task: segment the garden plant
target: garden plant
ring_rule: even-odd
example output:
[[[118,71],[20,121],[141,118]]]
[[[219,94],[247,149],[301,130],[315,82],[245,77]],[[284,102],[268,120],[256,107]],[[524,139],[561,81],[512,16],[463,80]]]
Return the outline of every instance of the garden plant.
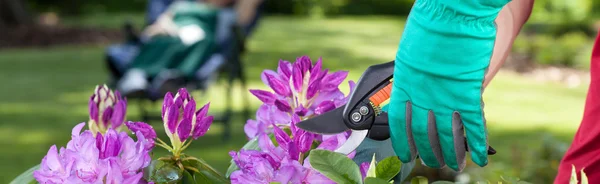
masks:
[[[333,152],[347,140],[349,132],[332,135],[318,135],[298,128],[294,125],[301,121],[329,111],[344,105],[350,95],[342,92],[339,87],[346,79],[348,72],[344,71],[331,72],[323,67],[321,57],[315,63],[307,56],[297,57],[295,62],[280,60],[276,70],[264,70],[260,76],[265,85],[271,88],[271,91],[254,89],[249,91],[262,102],[256,113],[256,118],[247,121],[243,129],[249,141],[241,148],[230,151],[231,165],[225,173],[218,172],[206,162],[209,158],[201,158],[186,154],[185,150],[197,139],[201,138],[210,128],[214,117],[208,114],[210,104],[198,105],[190,93],[184,87],[175,94],[167,93],[164,97],[161,114],[164,131],[169,140],[161,140],[151,124],[126,120],[127,100],[121,97],[118,91],[113,91],[104,85],[97,86],[89,100],[89,122],[73,123],[71,139],[64,147],[54,145],[49,148],[46,156],[40,159],[40,165],[35,166],[14,179],[12,183],[172,183],[231,183],[236,184],[269,183],[360,183],[371,184],[404,182],[391,180],[399,174],[404,181],[411,172],[413,166],[403,167],[398,157],[389,157],[376,162],[374,154],[372,161],[358,164],[351,160],[356,153],[346,155]],[[169,150],[169,155],[156,156],[152,154],[156,148]],[[411,179],[410,183],[429,183],[425,177],[416,177]],[[527,183],[516,179],[506,179],[507,183]],[[581,183],[587,183],[585,173],[581,170]],[[574,167],[572,183],[577,183],[576,171]],[[354,87],[354,82],[349,80],[350,92]],[[433,183],[453,183],[448,181],[437,181]]]

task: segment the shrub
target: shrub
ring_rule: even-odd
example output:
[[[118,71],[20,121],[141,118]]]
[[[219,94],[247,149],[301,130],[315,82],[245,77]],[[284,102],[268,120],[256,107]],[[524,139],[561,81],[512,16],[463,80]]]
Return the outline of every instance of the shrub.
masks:
[[[549,34],[538,34],[531,36],[520,35],[515,41],[512,50],[514,54],[527,55],[531,57],[537,65],[547,65],[569,67],[583,69],[587,69],[589,66],[589,62],[593,40],[584,33],[582,32],[571,32],[558,37],[554,37]]]

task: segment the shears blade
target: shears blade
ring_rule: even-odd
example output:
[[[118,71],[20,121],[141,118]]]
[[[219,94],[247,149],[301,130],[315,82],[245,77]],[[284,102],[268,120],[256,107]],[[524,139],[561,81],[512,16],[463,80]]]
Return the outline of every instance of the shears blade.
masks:
[[[344,105],[333,110],[329,111],[325,113],[309,119],[300,122],[295,125],[302,129],[313,133],[322,134],[336,134],[344,132],[350,129],[346,125],[341,117],[343,117]]]
[[[358,148],[358,147],[363,141],[367,136],[369,132],[369,130],[352,130],[352,132],[345,143],[335,150],[335,152],[341,153],[347,155]]]

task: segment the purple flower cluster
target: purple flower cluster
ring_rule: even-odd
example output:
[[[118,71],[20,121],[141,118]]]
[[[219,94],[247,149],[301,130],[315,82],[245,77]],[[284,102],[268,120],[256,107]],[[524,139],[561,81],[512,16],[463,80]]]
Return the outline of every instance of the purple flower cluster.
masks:
[[[96,86],[94,93],[89,100],[89,113],[90,119],[88,123],[89,125],[89,129],[95,133],[99,132],[103,134],[110,128],[119,131],[123,128],[123,124],[125,119],[126,113],[127,104],[126,100],[121,98],[119,92],[110,90],[105,84],[101,86]]]
[[[185,88],[181,88],[174,97],[170,92],[165,95],[162,110],[162,117],[166,133],[170,139],[172,147],[171,148],[173,153],[178,156],[186,147],[186,141],[190,138],[194,140],[204,135],[208,130],[213,120],[213,116],[207,116],[210,103],[208,103],[196,111],[196,103],[194,99]],[[192,142],[189,139],[188,145]]]
[[[150,164],[151,159],[147,145],[147,139],[142,132],[136,132],[137,138],[136,142],[124,132],[118,132],[109,127],[104,135],[97,133],[95,137],[94,134],[90,129],[80,133],[86,123],[80,123],[72,129],[72,138],[68,143],[66,148],[62,147],[58,151],[56,145],[52,146],[42,161],[41,168],[34,172],[34,177],[40,183],[49,183],[53,184],[66,183],[142,183],[146,182],[141,179],[143,175],[142,169]]]
[[[271,182],[290,183],[334,183],[311,167],[308,161],[304,161],[308,152],[312,149],[313,143],[318,143],[317,149],[334,150],[341,146],[348,138],[349,132],[333,135],[317,135],[298,128],[294,125],[301,121],[332,110],[345,104],[348,99],[338,87],[345,79],[348,73],[344,71],[329,73],[327,69],[322,69],[322,59],[318,60],[314,65],[308,56],[298,57],[294,64],[287,61],[280,61],[277,71],[265,70],[261,76],[264,83],[271,88],[274,92],[262,90],[250,90],[250,92],[263,102],[256,114],[256,120],[248,120],[244,128],[247,138],[257,138],[259,143],[260,151],[254,150],[241,150],[237,152],[229,152],[236,164],[240,169],[232,173],[230,177],[232,183],[267,183]],[[277,147],[269,137],[270,132],[274,134]],[[354,89],[354,83],[350,80],[350,90]],[[347,156],[353,158],[355,153],[353,152]],[[289,130],[292,135],[288,135],[284,129]]]
[[[265,70],[261,75],[261,80],[275,92],[254,89],[249,91],[255,96],[263,102],[256,114],[256,120],[248,120],[244,128],[246,134],[248,138],[253,138],[262,133],[272,133],[272,124],[279,125],[289,126],[293,115],[297,115],[303,120],[329,111],[344,105],[348,99],[341,91],[338,86],[344,81],[348,74],[348,71],[340,71],[329,73],[327,69],[322,69],[322,60],[320,57],[314,65],[308,56],[303,56],[298,58],[293,64],[288,61],[280,60],[278,65],[277,72],[270,70]],[[354,87],[354,82],[349,81],[350,90],[352,91]]]
[[[97,86],[89,101],[89,107],[90,119],[88,123],[89,129],[81,132],[86,123],[80,123],[73,128],[71,139],[66,146],[59,149],[54,144],[49,150],[47,154],[43,159],[39,169],[34,172],[34,178],[40,183],[146,183],[142,178],[143,174],[142,169],[149,165],[151,159],[149,152],[153,149],[156,136],[154,129],[149,125],[142,122],[124,122],[127,104],[117,91],[113,92],[106,85]],[[124,130],[125,125],[138,137],[136,142]]]
[[[275,138],[278,146],[275,146],[267,134],[263,133],[258,136],[258,143],[261,151],[253,150],[242,150],[238,153],[233,150],[230,154],[236,164],[240,169],[232,173],[230,177],[232,184],[268,183],[274,182],[298,184],[311,183],[335,183],[312,168],[309,162],[304,160],[306,155],[311,149],[315,135],[298,128],[293,124],[291,126],[292,138],[283,130],[277,126],[273,126]],[[337,136],[329,136],[315,149],[320,149],[333,150],[339,147],[342,143],[346,141],[346,135]],[[294,116],[294,123],[298,122],[298,116]],[[350,159],[354,157],[354,152],[349,155]]]

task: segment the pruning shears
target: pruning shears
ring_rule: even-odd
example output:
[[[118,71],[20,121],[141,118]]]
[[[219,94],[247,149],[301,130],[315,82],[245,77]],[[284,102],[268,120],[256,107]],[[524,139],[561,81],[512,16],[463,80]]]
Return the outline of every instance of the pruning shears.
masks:
[[[352,133],[346,142],[335,151],[344,154],[348,154],[355,150],[362,142],[367,137],[374,140],[382,141],[390,138],[388,114],[381,109],[384,102],[389,100],[393,83],[394,61],[382,64],[373,65],[367,68],[358,81],[354,91],[351,92],[349,100],[345,105],[315,117],[297,123],[296,126],[307,131],[320,134],[336,134],[351,130]],[[497,152],[490,146],[488,150],[488,155],[493,155]],[[466,152],[469,146],[465,146]],[[465,144],[467,143],[465,138]]]

